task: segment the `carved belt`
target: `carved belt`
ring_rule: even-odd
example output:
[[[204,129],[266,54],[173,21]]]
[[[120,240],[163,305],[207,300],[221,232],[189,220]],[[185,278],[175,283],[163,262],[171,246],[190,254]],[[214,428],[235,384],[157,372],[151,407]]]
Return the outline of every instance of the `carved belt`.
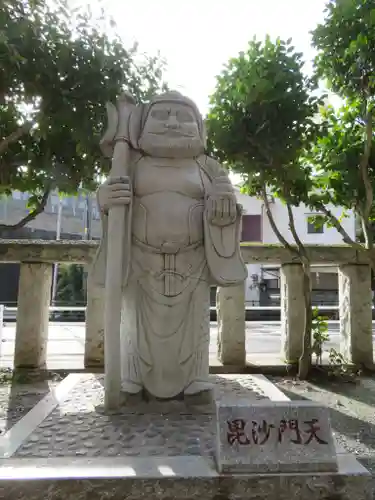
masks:
[[[156,247],[146,244],[133,236],[133,243],[141,248],[145,249],[145,250],[153,253],[160,254],[174,255],[178,253],[183,253],[196,248],[204,244],[202,239],[196,242],[186,246],[182,243],[174,242],[167,242],[163,243],[160,247]]]
[[[158,277],[163,281],[163,292],[165,296],[170,297],[177,296],[179,292],[176,288],[176,280],[179,281],[185,277],[176,271],[176,253],[183,253],[196,248],[203,244],[203,239],[187,246],[183,246],[183,244],[176,242],[166,242],[160,247],[154,247],[142,242],[133,236],[133,240],[134,244],[147,251],[158,254],[163,255],[163,268]]]

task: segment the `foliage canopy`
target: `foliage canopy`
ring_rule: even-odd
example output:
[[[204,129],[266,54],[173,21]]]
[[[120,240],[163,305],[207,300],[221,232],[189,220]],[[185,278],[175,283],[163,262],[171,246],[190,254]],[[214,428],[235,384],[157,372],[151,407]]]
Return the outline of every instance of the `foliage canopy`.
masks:
[[[246,188],[250,194],[259,194],[262,185],[266,185],[290,204],[298,204],[301,197],[305,197],[310,183],[310,169],[301,169],[300,158],[306,147],[316,137],[318,129],[315,117],[318,112],[321,101],[314,93],[316,86],[315,82],[304,75],[302,71],[303,63],[301,54],[295,51],[290,39],[285,42],[279,39],[273,42],[268,36],[264,42],[254,40],[250,42],[247,51],[240,53],[238,57],[231,59],[217,80],[217,85],[210,102],[211,106],[207,121],[209,144],[213,153],[229,165],[232,170],[241,174],[248,181]]]
[[[374,95],[375,85],[375,0],[329,0],[326,5],[324,22],[313,31],[313,44],[318,51],[318,55],[316,59],[315,64],[318,76],[327,80],[328,86],[335,92],[343,97],[348,97],[355,100],[365,91]]]
[[[319,184],[327,192],[322,202],[330,201],[335,204],[353,210],[361,221],[364,235],[366,250],[373,247],[374,189],[375,182],[374,169],[374,137],[375,57],[375,0],[330,0],[327,5],[325,21],[313,31],[313,43],[318,52],[315,63],[318,76],[327,80],[328,86],[344,100],[343,108],[337,112],[329,107],[324,113],[328,128],[328,135],[319,139],[312,149],[310,156],[311,163],[320,174]],[[337,221],[333,223],[342,234],[342,229]],[[351,245],[359,247],[356,241],[351,241]]]
[[[103,159],[98,144],[106,118],[105,103],[116,99],[125,88],[138,100],[160,88],[163,64],[158,58],[145,58],[141,61],[136,47],[127,50],[118,36],[105,31],[105,19],[94,19],[88,10],[69,9],[63,0],[59,0],[52,3],[45,0],[0,0],[0,193],[9,194],[11,190],[28,191],[34,195],[30,202],[35,205],[46,203],[46,193],[56,188],[65,193],[75,193],[79,187],[93,189],[98,181],[98,176],[108,171],[109,163]]]

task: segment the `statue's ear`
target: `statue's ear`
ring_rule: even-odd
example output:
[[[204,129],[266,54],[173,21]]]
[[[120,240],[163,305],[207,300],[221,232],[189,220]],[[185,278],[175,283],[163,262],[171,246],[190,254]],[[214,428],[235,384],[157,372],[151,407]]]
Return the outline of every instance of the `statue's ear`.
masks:
[[[144,105],[142,104],[134,107],[130,115],[129,120],[129,137],[131,144],[134,149],[139,149],[138,142],[140,137],[142,124],[142,120]]]

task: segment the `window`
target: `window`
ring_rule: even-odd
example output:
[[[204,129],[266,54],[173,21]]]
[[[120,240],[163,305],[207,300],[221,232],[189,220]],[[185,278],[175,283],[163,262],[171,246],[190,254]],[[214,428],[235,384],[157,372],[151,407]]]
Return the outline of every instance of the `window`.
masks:
[[[266,282],[268,290],[269,289],[279,289],[280,287],[279,280],[277,279],[267,279],[263,280]]]
[[[262,234],[261,215],[242,215],[242,227],[241,242],[262,242]]]
[[[310,234],[323,234],[324,232],[324,217],[320,215],[311,215],[307,216],[307,233]]]

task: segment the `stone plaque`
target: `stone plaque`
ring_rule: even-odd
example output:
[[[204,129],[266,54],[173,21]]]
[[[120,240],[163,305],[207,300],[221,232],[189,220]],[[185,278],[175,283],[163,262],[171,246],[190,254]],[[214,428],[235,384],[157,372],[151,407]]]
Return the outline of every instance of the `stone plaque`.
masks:
[[[263,402],[251,403],[247,401],[240,401],[235,404],[221,403],[217,405],[217,464],[219,472],[259,473],[290,472],[337,472],[337,460],[335,447],[331,429],[328,408],[308,401],[273,402]]]

